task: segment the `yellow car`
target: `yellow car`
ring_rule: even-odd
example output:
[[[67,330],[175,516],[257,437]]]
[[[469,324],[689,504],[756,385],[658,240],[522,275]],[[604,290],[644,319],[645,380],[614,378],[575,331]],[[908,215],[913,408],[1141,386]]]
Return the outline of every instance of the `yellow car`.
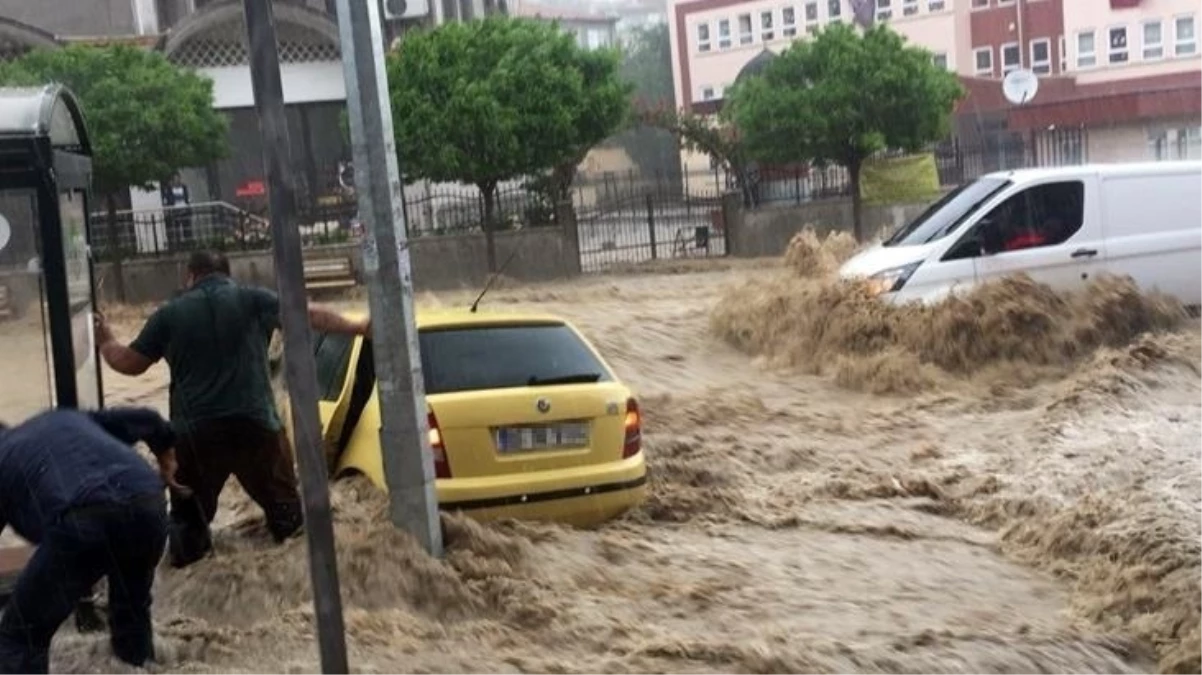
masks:
[[[636,399],[579,331],[559,317],[522,313],[473,313],[465,309],[418,312],[417,321],[428,410],[428,433],[437,477],[436,486],[441,510],[462,511],[478,519],[512,518],[555,521],[584,526],[601,523],[640,503],[646,497],[646,467],[641,447],[641,417]],[[386,490],[379,439],[380,421],[371,342],[366,338],[316,333],[314,339],[320,412],[327,455],[334,477],[361,474]]]

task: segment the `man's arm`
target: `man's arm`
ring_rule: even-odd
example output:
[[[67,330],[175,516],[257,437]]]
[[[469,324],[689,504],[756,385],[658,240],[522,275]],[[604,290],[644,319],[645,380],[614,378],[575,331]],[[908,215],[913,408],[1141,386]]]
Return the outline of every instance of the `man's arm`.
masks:
[[[308,315],[311,326],[315,331],[369,336],[371,329],[370,317],[360,320],[350,320],[331,308],[315,303],[308,303]],[[263,321],[278,328],[280,309],[278,295],[266,289],[246,287],[245,292],[250,294],[256,311]]]
[[[162,356],[165,340],[164,336],[165,328],[162,317],[156,312],[147,322],[132,346],[121,345],[114,337],[106,319],[101,313],[96,313],[95,324],[96,337],[100,355],[112,369],[122,374],[132,376],[141,375]]]
[[[132,445],[140,441],[145,442],[153,454],[157,457],[172,449],[176,441],[176,436],[169,423],[154,410],[147,408],[121,407],[95,411],[88,413],[93,420],[110,434],[128,445]]]
[[[140,441],[145,442],[156,458],[160,475],[167,486],[183,496],[190,496],[191,490],[177,481],[176,476],[178,465],[174,448],[176,436],[169,423],[153,410],[146,408],[113,408],[89,413],[92,419],[114,437],[129,445]]]
[[[308,312],[310,324],[316,331],[330,333],[338,333],[355,335],[370,336],[371,328],[370,317],[359,320],[350,320],[330,308],[310,302]]]

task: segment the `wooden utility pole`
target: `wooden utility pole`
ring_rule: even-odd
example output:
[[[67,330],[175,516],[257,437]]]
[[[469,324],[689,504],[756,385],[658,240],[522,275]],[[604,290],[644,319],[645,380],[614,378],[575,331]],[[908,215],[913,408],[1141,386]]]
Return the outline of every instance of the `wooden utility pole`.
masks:
[[[427,411],[415,318],[409,246],[385,69],[381,3],[376,0],[336,0],[360,221],[364,224],[363,267],[369,291],[381,421],[380,439],[385,477],[389,490],[391,519],[396,526],[409,532],[434,556],[442,556],[442,541],[435,488],[435,474],[427,434]]]
[[[249,47],[252,87],[263,143],[264,165],[268,188],[273,254],[280,300],[281,325],[283,330],[286,382],[289,392],[295,449],[299,469],[322,673],[349,673],[328,486],[327,465],[322,446],[317,397],[317,382],[303,276],[303,258],[296,218],[296,190],[290,141],[286,121],[272,0],[243,0]]]

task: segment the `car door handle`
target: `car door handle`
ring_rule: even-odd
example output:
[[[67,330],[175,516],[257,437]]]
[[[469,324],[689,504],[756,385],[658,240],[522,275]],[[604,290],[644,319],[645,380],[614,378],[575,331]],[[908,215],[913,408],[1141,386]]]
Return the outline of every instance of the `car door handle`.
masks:
[[[1078,249],[1071,254],[1071,257],[1075,259],[1079,258],[1092,257],[1096,256],[1099,252],[1095,249],[1090,249],[1082,248]]]

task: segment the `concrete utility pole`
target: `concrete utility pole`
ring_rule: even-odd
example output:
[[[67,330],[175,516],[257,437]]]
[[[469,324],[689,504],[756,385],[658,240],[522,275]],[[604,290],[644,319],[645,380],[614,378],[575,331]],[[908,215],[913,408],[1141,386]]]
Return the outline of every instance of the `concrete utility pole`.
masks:
[[[337,0],[337,15],[346,88],[359,214],[365,229],[363,263],[368,285],[382,427],[380,437],[385,477],[389,490],[391,519],[396,526],[409,532],[434,556],[442,556],[442,540],[435,489],[433,460],[427,437],[427,411],[414,311],[410,258],[384,61],[381,5],[375,0]]]
[[[270,0],[243,0],[248,37],[253,94],[263,140],[264,164],[268,186],[274,261],[279,292],[287,382],[291,407],[295,448],[299,469],[321,664],[323,673],[349,673],[328,487],[327,464],[323,451],[316,390],[317,382],[303,277],[303,259],[296,217],[296,197],[290,141],[285,113],[273,10]]]

